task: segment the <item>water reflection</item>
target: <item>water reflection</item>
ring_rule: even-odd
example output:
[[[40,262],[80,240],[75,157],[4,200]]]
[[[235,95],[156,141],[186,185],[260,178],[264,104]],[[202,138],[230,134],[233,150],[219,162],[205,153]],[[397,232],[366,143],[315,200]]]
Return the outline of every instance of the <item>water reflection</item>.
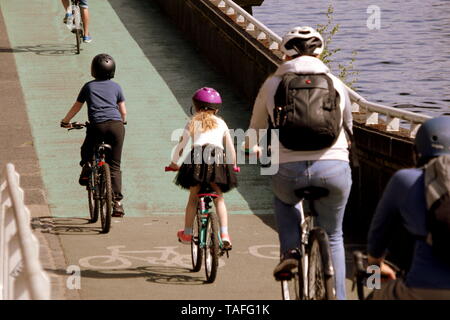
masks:
[[[410,111],[419,112],[434,116],[448,113],[450,109],[450,33],[450,1],[446,0],[405,1],[397,0],[378,0],[376,4],[381,10],[380,30],[370,30],[367,26],[368,13],[367,9],[374,1],[363,1],[341,0],[333,2],[335,23],[340,23],[340,29],[332,41],[331,47],[342,49],[335,56],[337,63],[348,63],[354,50],[358,51],[354,65],[359,72],[355,87],[368,100],[394,106],[400,106]],[[308,0],[266,0],[262,6],[253,8],[254,16],[278,34],[282,35],[292,27],[298,25],[307,25],[316,26],[327,22],[326,13],[330,0],[319,0],[312,2]],[[337,74],[336,63],[332,68]]]

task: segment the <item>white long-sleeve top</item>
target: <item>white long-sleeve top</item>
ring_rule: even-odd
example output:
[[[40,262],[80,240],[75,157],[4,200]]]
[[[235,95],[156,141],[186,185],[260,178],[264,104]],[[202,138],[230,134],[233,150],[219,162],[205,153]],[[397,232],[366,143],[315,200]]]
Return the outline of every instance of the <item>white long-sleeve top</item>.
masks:
[[[249,128],[254,129],[268,129],[268,119],[269,115],[273,123],[273,110],[275,105],[274,98],[275,94],[284,74],[289,72],[300,73],[326,73],[332,80],[334,86],[340,97],[340,108],[343,112],[343,116],[341,121],[345,121],[351,132],[352,125],[351,102],[345,85],[336,77],[332,75],[328,67],[320,60],[311,56],[302,56],[295,59],[283,63],[272,76],[268,77],[261,87],[254,104],[251,120]],[[349,161],[349,156],[348,145],[344,130],[343,128],[340,134],[334,145],[329,148],[316,151],[297,151],[286,149],[280,142],[279,147],[279,159],[271,159],[272,163],[283,163],[300,161],[327,160],[338,160]],[[302,139],[302,137],[297,138]]]
[[[214,115],[212,116],[217,123],[217,127],[213,129],[206,131],[201,132],[201,124],[199,120],[195,124],[195,134],[190,134],[189,130],[190,120],[186,125],[184,129],[183,134],[173,154],[172,159],[172,163],[177,163],[182,155],[183,151],[190,141],[192,147],[199,146],[203,146],[208,144],[216,146],[223,150],[224,148],[224,142],[228,152],[231,156],[233,163],[235,163],[235,151],[233,142],[227,125],[224,120]]]

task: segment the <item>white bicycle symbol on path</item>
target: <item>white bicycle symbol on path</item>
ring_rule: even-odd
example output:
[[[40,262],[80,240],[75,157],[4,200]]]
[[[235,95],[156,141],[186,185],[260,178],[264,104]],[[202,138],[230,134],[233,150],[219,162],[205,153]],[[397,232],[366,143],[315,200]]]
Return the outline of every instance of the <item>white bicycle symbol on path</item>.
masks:
[[[256,257],[261,258],[275,260],[279,260],[280,258],[279,245],[274,245],[271,244],[267,245],[258,245],[250,246],[248,249],[248,253]]]
[[[125,269],[130,268],[133,264],[132,260],[144,262],[150,265],[190,268],[192,267],[191,254],[181,254],[176,251],[177,246],[166,246],[156,247],[152,250],[122,250],[127,246],[121,245],[105,247],[110,251],[109,255],[90,256],[79,259],[79,265],[86,268],[106,270],[119,269]],[[279,260],[279,245],[260,245],[250,246],[247,252],[243,252],[259,258],[275,260]],[[225,263],[222,258],[219,261],[219,267],[223,267]]]
[[[172,266],[188,268],[192,266],[190,254],[181,254],[176,251],[177,246],[155,247],[155,250],[132,250],[128,251],[120,250],[126,247],[122,245],[118,245],[116,246],[110,246],[105,249],[110,250],[110,255],[96,256],[90,256],[79,259],[79,264],[84,267],[94,269],[101,269],[105,270],[110,269],[125,269],[132,266],[132,260],[141,261],[151,265],[168,266]]]

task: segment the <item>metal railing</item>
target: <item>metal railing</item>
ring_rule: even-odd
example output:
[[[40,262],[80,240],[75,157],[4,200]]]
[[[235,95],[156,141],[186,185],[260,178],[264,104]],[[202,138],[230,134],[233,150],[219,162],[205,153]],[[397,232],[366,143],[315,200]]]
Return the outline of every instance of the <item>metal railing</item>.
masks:
[[[413,138],[421,124],[432,117],[408,111],[370,102],[365,99],[353,90],[348,87],[350,98],[353,104],[353,108],[352,112],[361,114],[364,119],[364,123],[369,126],[383,123],[386,131],[391,132],[398,132],[402,129],[406,130],[409,137]],[[277,56],[282,57],[279,50],[282,38],[275,33],[247,12],[241,7],[231,0],[209,0],[237,24],[247,31],[251,36],[260,42]]]
[[[40,263],[39,256],[39,242],[32,232],[30,224],[30,213],[24,202],[24,193],[19,184],[19,174],[16,172],[13,164],[9,163],[3,172],[0,182],[0,300],[26,300],[30,299],[37,300],[50,299],[50,282]]]

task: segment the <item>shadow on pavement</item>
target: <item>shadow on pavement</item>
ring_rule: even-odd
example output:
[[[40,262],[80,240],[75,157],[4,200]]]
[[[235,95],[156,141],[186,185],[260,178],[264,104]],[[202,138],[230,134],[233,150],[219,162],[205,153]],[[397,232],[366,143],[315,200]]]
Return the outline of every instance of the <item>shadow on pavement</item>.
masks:
[[[89,219],[85,218],[77,218],[55,217],[48,216],[46,217],[37,217],[32,219],[31,224],[33,230],[39,230],[43,233],[48,233],[58,235],[93,235],[100,234],[102,231],[101,227],[97,224],[90,224]]]
[[[27,46],[19,46],[11,48],[0,47],[0,53],[19,53],[30,52],[34,53],[38,55],[49,56],[63,56],[76,55],[76,46],[67,44],[39,44],[41,45]]]
[[[166,266],[142,266],[142,267],[122,269],[104,270],[103,271],[97,270],[81,270],[81,278],[109,279],[145,278],[145,281],[159,284],[178,285],[201,285],[206,283],[203,276],[193,276],[194,274],[189,269],[185,268]],[[65,270],[57,269],[59,270],[46,269],[45,271],[53,274],[66,276],[70,275]]]

